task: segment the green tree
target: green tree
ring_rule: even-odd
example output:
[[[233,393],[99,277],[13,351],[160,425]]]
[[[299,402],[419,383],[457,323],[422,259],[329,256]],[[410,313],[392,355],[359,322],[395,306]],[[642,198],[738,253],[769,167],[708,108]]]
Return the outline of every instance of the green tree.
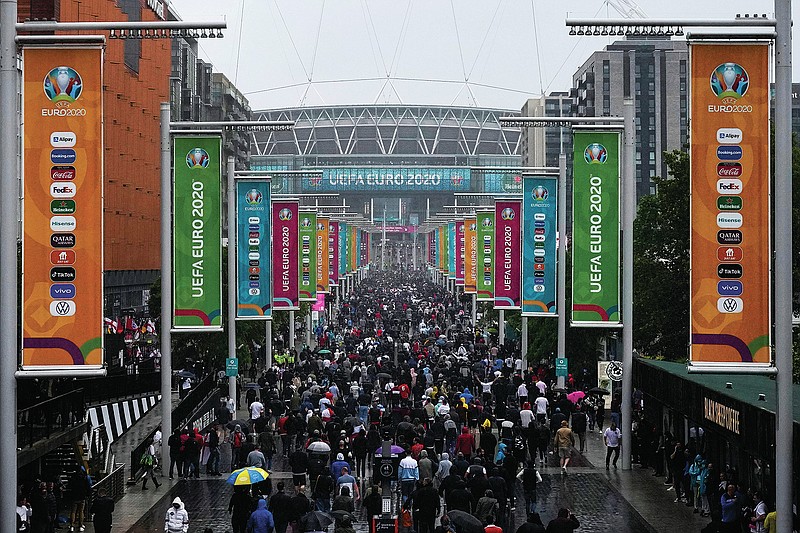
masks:
[[[653,179],[657,187],[656,194],[644,197],[640,202],[634,228],[634,346],[640,353],[672,360],[686,360],[689,335],[689,159],[688,153],[675,150],[664,155],[671,178],[657,177]]]

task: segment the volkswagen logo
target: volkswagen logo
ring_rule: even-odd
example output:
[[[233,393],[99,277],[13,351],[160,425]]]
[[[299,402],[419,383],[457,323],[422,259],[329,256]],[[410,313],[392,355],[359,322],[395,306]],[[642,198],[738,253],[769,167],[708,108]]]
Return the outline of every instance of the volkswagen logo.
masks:
[[[723,307],[727,312],[732,313],[736,311],[738,307],[738,303],[737,303],[736,299],[732,298],[726,298],[723,303]]]

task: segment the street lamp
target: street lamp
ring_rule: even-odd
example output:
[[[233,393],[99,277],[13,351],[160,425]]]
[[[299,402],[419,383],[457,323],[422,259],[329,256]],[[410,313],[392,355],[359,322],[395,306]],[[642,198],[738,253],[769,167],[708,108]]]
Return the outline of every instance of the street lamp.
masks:
[[[792,148],[791,125],[792,71],[791,51],[792,41],[791,0],[774,0],[775,16],[771,19],[765,14],[738,14],[734,20],[610,19],[605,20],[583,19],[566,20],[566,26],[570,28],[570,35],[629,35],[651,35],[653,31],[669,31],[681,36],[685,27],[705,27],[733,29],[763,28],[774,32],[746,36],[775,38],[775,111],[774,134],[775,139],[774,229],[773,289],[774,293],[774,356],[777,404],[776,416],[775,454],[777,529],[779,533],[790,533],[792,529],[793,436],[792,355],[792,300],[793,296],[792,277]],[[623,411],[631,406],[631,398],[623,396]],[[736,34],[725,37],[743,37]]]

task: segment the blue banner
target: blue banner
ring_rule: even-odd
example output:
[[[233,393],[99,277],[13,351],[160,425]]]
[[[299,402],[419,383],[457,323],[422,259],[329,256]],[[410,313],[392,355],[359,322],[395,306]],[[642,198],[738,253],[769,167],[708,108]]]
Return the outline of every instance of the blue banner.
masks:
[[[367,191],[372,192],[393,191],[469,191],[471,186],[471,172],[469,168],[446,167],[402,167],[398,168],[384,167],[324,167],[306,170],[322,170],[322,176],[301,177],[303,192]]]
[[[271,301],[271,246],[270,181],[262,179],[241,179],[236,181],[236,220],[237,232],[236,236],[237,288],[237,308],[236,317],[242,319],[271,319],[272,310]]]
[[[483,182],[483,192],[515,194],[521,194],[523,186],[522,182],[523,180],[522,171],[509,171],[505,172],[482,172]]]
[[[556,234],[557,230],[557,178],[543,176],[525,175],[523,179],[523,210],[522,228],[523,250],[522,273],[522,316],[555,316],[557,312],[556,304],[557,260]]]

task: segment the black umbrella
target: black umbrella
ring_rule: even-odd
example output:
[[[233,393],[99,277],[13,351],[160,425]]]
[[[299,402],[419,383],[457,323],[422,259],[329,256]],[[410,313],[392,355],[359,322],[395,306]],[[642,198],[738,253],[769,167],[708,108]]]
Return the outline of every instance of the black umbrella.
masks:
[[[319,511],[312,511],[302,516],[299,521],[300,526],[306,531],[325,531],[328,526],[332,524],[334,520],[332,516],[326,513]]]
[[[484,533],[485,530],[480,520],[472,515],[462,511],[455,510],[447,513],[451,523],[463,533]]]
[[[611,393],[607,390],[600,387],[594,387],[586,391],[590,394],[607,395]]]
[[[387,373],[378,373],[376,377],[380,379],[385,379],[389,380],[391,379],[391,375]]]
[[[248,433],[249,427],[249,423],[245,420],[233,420],[225,425],[229,430],[234,430],[236,425],[239,425],[243,433]]]
[[[347,517],[351,519],[351,521],[355,521],[355,517],[351,514],[345,510],[335,510],[337,511],[332,511],[330,514],[337,520],[335,521],[340,521]]]

